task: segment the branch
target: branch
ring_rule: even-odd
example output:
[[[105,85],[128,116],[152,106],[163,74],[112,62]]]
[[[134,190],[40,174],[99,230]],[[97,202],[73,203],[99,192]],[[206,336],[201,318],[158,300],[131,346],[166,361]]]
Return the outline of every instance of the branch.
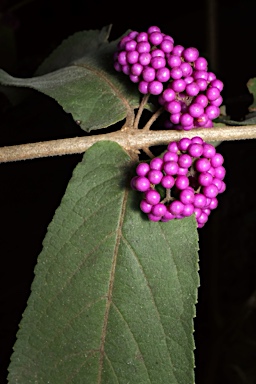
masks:
[[[135,151],[142,148],[160,145],[166,145],[171,141],[177,141],[184,137],[191,138],[195,136],[199,136],[206,141],[225,141],[251,139],[256,139],[256,125],[250,125],[246,126],[231,126],[208,128],[193,129],[189,131],[161,130],[142,131],[142,129],[134,130],[127,130],[114,132],[105,134],[55,140],[50,141],[4,147],[0,148],[0,162],[8,162],[22,160],[52,156],[81,153],[85,152],[90,146],[99,141],[115,141],[125,149],[129,151]]]

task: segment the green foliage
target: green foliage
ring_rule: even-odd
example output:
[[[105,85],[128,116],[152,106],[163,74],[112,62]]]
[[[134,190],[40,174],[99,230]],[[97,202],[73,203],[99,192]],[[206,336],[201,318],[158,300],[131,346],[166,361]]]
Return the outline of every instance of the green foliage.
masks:
[[[117,41],[108,43],[109,28],[105,27],[100,31],[96,30],[79,32],[70,37],[59,46],[42,64],[38,69],[35,77],[24,79],[13,77],[4,71],[0,69],[0,82],[2,85],[15,87],[28,87],[41,92],[55,99],[63,108],[66,112],[71,113],[74,120],[81,122],[80,127],[87,132],[94,130],[105,128],[122,120],[136,108],[138,108],[140,100],[140,95],[135,84],[131,83],[125,76],[122,76],[113,69],[113,55],[116,49]]]
[[[198,239],[194,217],[165,223],[149,222],[138,209],[139,202],[137,192],[130,190],[129,183],[132,168],[130,159],[126,152],[116,143],[104,141],[93,145],[85,154],[81,163],[76,167],[61,203],[49,227],[35,271],[35,277],[30,298],[22,319],[9,370],[9,383],[39,383],[77,383],[89,384],[98,383],[140,383],[183,384],[194,383],[194,361],[193,320],[197,298],[198,276]]]
[[[112,384],[117,383],[193,384],[194,380],[194,357],[193,322],[199,282],[198,271],[198,238],[195,217],[165,223],[149,221],[139,209],[140,194],[130,189],[130,180],[133,175],[134,161],[119,145],[110,141],[103,141],[93,145],[86,153],[82,161],[75,169],[64,196],[49,226],[37,264],[31,294],[21,322],[9,368],[9,383],[54,383]],[[10,96],[13,88],[18,87],[39,91],[55,99],[80,125],[87,132],[107,127],[133,115],[142,99],[137,87],[124,76],[113,69],[113,57],[118,41],[108,42],[110,27],[105,27],[101,30],[79,32],[65,40],[42,64],[32,78],[23,79],[14,77],[0,69],[0,85]],[[145,108],[152,110],[153,105],[147,104]]]
[[[247,86],[247,87],[249,91],[253,96],[253,103],[250,105],[249,110],[251,112],[252,112],[256,111],[256,78],[252,78],[248,81]]]

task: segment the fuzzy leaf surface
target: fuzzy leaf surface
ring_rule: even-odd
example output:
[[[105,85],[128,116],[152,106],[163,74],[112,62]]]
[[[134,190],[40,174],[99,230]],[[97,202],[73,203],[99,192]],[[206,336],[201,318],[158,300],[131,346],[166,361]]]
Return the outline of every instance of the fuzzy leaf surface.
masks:
[[[250,112],[255,112],[256,110],[256,78],[251,78],[247,83],[247,87],[249,91],[253,96],[253,102],[248,108]]]
[[[47,232],[35,271],[35,276],[30,297],[20,325],[9,369],[9,384],[43,384],[47,383],[58,384],[72,383],[77,384],[125,384],[129,383],[152,384],[194,384],[193,321],[197,299],[198,275],[198,237],[194,217],[167,223],[150,223],[138,210],[138,194],[130,189],[127,177],[131,169],[130,158],[118,144],[106,141],[95,144],[86,152],[82,161],[74,171],[61,203],[55,214]]]
[[[93,30],[78,32],[71,36],[60,45],[42,64],[38,69],[34,77],[30,78],[17,78],[0,69],[0,84],[13,87],[27,87],[43,93],[55,99],[63,108],[65,112],[71,113],[74,120],[80,122],[80,127],[87,132],[108,127],[124,119],[128,116],[132,117],[134,109],[138,108],[141,96],[136,85],[131,82],[125,75],[115,71],[113,67],[113,55],[116,50],[118,41],[108,42],[109,28],[105,26],[101,31],[97,30]]]

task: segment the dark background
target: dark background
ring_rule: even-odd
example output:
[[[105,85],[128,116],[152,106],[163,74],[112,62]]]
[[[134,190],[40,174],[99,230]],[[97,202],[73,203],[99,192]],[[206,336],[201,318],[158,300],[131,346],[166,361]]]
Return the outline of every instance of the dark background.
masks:
[[[211,3],[217,12],[209,14],[210,2],[166,1],[140,4],[132,0],[128,3],[42,0],[20,2],[8,0],[1,0],[0,5],[0,67],[15,76],[30,77],[45,57],[67,37],[80,30],[99,29],[108,24],[113,24],[110,40],[117,38],[128,29],[144,31],[151,25],[158,25],[162,31],[172,36],[177,44],[196,46],[209,61],[211,68],[225,84],[223,95],[228,115],[237,120],[244,119],[252,100],[246,86],[247,81],[256,75],[255,30],[256,2],[247,0],[241,1],[225,0]],[[219,208],[211,214],[209,221],[199,232],[200,242],[200,277],[201,283],[195,328],[196,384],[256,384],[256,276],[255,247],[256,209],[254,181],[255,151],[255,139],[237,142],[224,142],[217,148],[225,157],[227,191],[219,199]],[[47,227],[63,195],[74,168],[83,155],[69,155],[60,157],[31,160],[0,165],[1,230],[0,235],[0,384],[6,384],[7,369],[18,326],[30,292],[30,286],[33,279],[33,271]],[[0,146],[84,135],[69,116],[51,99],[37,92],[17,107],[12,107],[0,91]]]

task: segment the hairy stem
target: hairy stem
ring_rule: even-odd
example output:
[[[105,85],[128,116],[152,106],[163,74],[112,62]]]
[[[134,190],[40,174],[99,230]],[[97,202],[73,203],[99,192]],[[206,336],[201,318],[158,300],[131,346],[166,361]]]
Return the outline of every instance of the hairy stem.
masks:
[[[178,131],[166,130],[160,131],[128,130],[120,131],[99,135],[95,135],[42,142],[4,147],[0,148],[0,162],[9,162],[43,157],[64,155],[69,154],[82,153],[95,143],[99,141],[115,141],[126,150],[131,151],[138,151],[138,149],[160,145],[166,145],[171,141],[178,141],[183,137],[187,137],[191,138],[195,136],[200,136],[203,140],[212,142],[217,141],[225,141],[249,139],[256,139],[256,125],[249,125],[247,126],[233,126],[217,127],[210,129],[201,128],[188,131]]]
[[[144,95],[141,102],[138,110],[136,116],[134,123],[134,124],[133,128],[135,129],[139,129],[138,128],[139,121],[143,112],[145,105],[146,105],[149,98],[150,94],[145,94],[147,95]]]
[[[152,116],[148,121],[146,125],[143,128],[144,131],[149,130],[151,126],[158,117],[164,112],[164,108],[162,107],[160,107]]]

